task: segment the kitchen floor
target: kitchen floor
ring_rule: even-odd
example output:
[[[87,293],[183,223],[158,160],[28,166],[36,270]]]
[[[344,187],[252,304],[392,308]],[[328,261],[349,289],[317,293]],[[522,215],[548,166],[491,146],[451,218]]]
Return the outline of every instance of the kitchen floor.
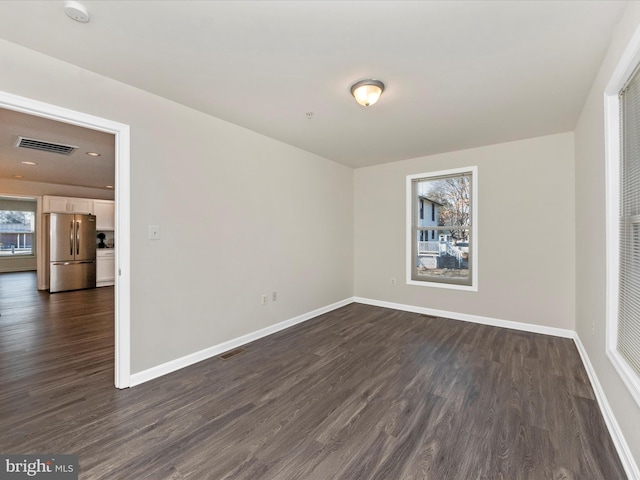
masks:
[[[107,287],[51,294],[45,291],[37,291],[36,272],[19,272],[15,273],[0,273],[0,453],[64,453],[56,440],[56,432],[74,422],[66,406],[81,409],[87,391],[108,393],[114,391],[114,287]]]

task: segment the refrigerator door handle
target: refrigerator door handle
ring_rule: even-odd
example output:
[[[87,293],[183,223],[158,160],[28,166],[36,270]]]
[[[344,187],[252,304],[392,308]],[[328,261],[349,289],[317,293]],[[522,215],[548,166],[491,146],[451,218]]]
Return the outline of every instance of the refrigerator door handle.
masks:
[[[76,222],[76,254],[79,255],[80,253],[80,221]]]
[[[69,236],[70,244],[70,255],[73,255],[73,246],[74,228],[73,229],[74,224],[72,220],[70,223],[70,238]]]
[[[55,266],[66,265],[85,264],[91,264],[96,262],[92,260],[85,260],[83,261],[79,261],[59,262],[51,262],[51,265],[57,265]]]

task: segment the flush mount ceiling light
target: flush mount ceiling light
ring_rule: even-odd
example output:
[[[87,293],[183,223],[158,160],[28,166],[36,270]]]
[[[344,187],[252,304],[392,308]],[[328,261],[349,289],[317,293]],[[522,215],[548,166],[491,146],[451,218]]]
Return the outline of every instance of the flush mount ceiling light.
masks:
[[[102,155],[101,154],[96,152],[86,152],[86,155],[94,157],[98,157]]]
[[[385,86],[381,81],[372,79],[364,79],[366,80],[361,80],[352,85],[351,89],[351,93],[359,104],[366,107],[373,105],[377,102],[384,90]]]

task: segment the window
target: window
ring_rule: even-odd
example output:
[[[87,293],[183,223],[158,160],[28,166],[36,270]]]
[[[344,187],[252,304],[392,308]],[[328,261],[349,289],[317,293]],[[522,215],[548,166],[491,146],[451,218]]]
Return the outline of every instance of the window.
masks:
[[[605,91],[606,129],[607,217],[606,285],[607,291],[607,324],[606,351],[609,358],[636,401],[640,406],[640,74],[637,67],[640,62],[640,32],[633,38]]]
[[[477,167],[466,168],[407,176],[407,284],[463,289],[468,290],[477,290],[477,220]],[[424,207],[432,207],[430,219],[424,216]]]
[[[640,315],[640,247],[640,80],[640,76],[636,73],[627,86],[621,93],[621,146],[620,171],[619,248],[620,253],[618,331],[617,348],[628,363],[640,374]]]
[[[5,210],[0,210],[0,257],[20,255],[33,255],[33,246],[35,217],[34,212],[27,211]]]

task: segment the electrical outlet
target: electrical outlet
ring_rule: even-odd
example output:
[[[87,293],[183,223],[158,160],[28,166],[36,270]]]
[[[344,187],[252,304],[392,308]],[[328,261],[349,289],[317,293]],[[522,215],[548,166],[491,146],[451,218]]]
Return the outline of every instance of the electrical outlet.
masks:
[[[392,286],[395,286],[396,284],[396,279],[395,277],[391,277],[390,282]]]
[[[273,291],[272,294],[272,301],[277,301],[277,291]]]
[[[160,238],[160,226],[158,225],[149,225],[148,228],[148,236],[150,240],[159,240]]]
[[[262,294],[261,297],[261,304],[263,305],[267,305],[268,303],[268,295],[266,294]]]

